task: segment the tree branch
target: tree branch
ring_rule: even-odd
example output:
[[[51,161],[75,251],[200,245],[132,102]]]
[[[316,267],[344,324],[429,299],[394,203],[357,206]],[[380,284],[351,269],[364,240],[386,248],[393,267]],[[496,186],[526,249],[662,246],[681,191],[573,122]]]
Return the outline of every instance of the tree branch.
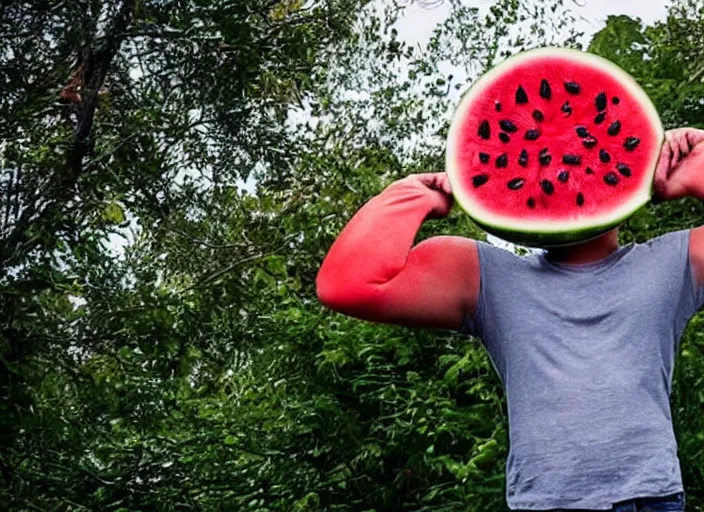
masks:
[[[227,273],[231,271],[238,266],[249,262],[267,257],[275,254],[284,249],[288,243],[297,237],[299,235],[292,235],[286,237],[283,244],[274,250],[249,256],[242,259],[238,260],[222,269],[210,275],[200,279],[198,283],[191,286],[184,291],[187,292],[197,288],[202,288]]]
[[[242,249],[242,246],[239,244],[221,244],[223,245],[212,244],[196,238],[185,232],[177,228],[171,227],[171,231],[186,238],[196,244],[201,245],[208,248],[216,250],[229,249]]]
[[[118,13],[102,41],[99,49],[95,51],[88,45],[84,51],[84,94],[78,112],[78,121],[75,131],[74,142],[69,154],[67,169],[56,174],[50,188],[58,191],[42,211],[30,207],[26,208],[14,226],[12,233],[3,240],[0,250],[0,269],[20,263],[32,250],[43,243],[43,237],[31,234],[30,226],[43,224],[56,215],[73,196],[75,186],[83,171],[83,161],[93,145],[91,134],[98,102],[98,94],[104,83],[113,60],[125,38],[126,30],[131,22],[136,0],[124,0]]]

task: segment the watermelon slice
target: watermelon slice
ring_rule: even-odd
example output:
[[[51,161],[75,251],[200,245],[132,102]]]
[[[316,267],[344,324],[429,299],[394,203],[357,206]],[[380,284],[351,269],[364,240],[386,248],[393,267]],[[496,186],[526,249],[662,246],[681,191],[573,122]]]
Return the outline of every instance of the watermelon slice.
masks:
[[[480,78],[464,96],[456,112],[448,135],[446,169],[457,203],[486,231],[513,242],[546,247],[572,244],[595,237],[622,223],[651,198],[653,177],[664,138],[664,132],[656,109],[644,91],[627,73],[611,62],[585,52],[554,48],[543,48],[522,53],[506,60]]]

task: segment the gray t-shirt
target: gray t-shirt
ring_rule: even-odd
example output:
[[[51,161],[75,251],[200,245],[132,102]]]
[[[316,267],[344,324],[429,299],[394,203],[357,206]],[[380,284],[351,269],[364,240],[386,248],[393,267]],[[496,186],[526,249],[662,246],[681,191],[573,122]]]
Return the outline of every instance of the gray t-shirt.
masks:
[[[615,502],[639,497],[669,495],[683,489],[669,402],[673,369],[680,338],[688,321],[704,304],[704,287],[695,286],[689,259],[689,231],[678,231],[641,244],[623,246],[602,261],[583,265],[567,265],[551,262],[544,253],[521,257],[482,242],[478,244],[481,273],[480,296],[475,316],[466,318],[462,331],[480,337],[503,384],[507,399],[509,419],[509,450],[506,475],[506,497],[510,509],[539,510],[557,508],[609,510]]]

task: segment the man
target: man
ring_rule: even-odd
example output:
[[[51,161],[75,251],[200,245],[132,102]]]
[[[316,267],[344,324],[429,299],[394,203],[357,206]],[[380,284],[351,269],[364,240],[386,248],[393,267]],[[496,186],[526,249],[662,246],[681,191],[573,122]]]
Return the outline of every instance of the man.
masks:
[[[331,308],[362,319],[413,326],[455,329],[480,337],[505,388],[509,414],[509,445],[506,497],[511,510],[541,510],[684,511],[684,495],[669,402],[672,374],[680,337],[688,321],[704,304],[704,228],[671,233],[645,243],[619,246],[617,229],[588,242],[524,257],[458,236],[433,237],[414,246],[414,239],[424,219],[447,216],[452,206],[451,190],[445,173],[412,175],[394,183],[360,209],[335,242],[318,273],[317,288],[320,300]],[[655,178],[656,195],[664,201],[690,196],[704,199],[704,131],[685,128],[668,132]]]

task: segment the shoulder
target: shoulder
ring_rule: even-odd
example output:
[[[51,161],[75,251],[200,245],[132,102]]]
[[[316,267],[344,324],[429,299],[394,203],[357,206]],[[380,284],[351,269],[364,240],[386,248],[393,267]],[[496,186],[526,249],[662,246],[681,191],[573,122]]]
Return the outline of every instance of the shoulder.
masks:
[[[680,230],[667,233],[653,238],[643,243],[639,243],[635,244],[636,251],[634,252],[646,255],[658,254],[659,255],[665,255],[669,254],[675,257],[685,257],[688,253],[690,235],[689,230]]]
[[[412,248],[407,263],[418,269],[424,269],[437,276],[456,275],[474,276],[478,275],[479,263],[478,250],[476,241],[465,237],[440,235],[426,239],[420,242]]]
[[[469,238],[457,236],[443,235],[439,235],[423,240],[416,245],[413,250],[416,253],[425,254],[429,257],[434,258],[451,259],[459,261],[472,261],[477,259],[477,246],[478,242]]]
[[[634,243],[633,248],[624,259],[625,264],[634,265],[638,268],[638,272],[665,274],[675,276],[689,268],[689,230],[680,230],[663,234],[641,243]]]
[[[671,232],[661,235],[641,244],[636,244],[636,250],[632,251],[634,257],[648,275],[660,275],[675,280],[682,276],[690,276],[689,279],[696,279],[701,281],[698,276],[704,275],[700,270],[704,270],[704,233],[686,229]]]

